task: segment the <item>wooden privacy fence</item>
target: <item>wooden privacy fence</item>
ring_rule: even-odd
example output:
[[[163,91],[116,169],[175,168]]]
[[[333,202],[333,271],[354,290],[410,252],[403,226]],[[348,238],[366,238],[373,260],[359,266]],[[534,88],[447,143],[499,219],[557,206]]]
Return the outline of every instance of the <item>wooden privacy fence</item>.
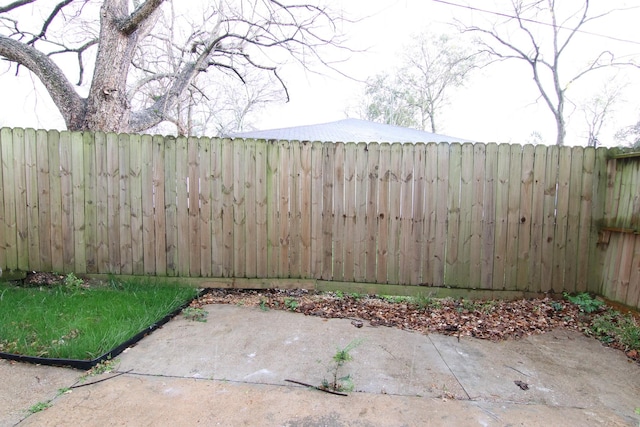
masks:
[[[600,244],[606,248],[600,293],[609,298],[640,309],[640,153],[631,154],[613,155],[608,164],[608,188]]]
[[[5,128],[0,131],[0,266],[10,269],[87,273],[143,274],[197,277],[285,278],[520,291],[600,291],[604,257],[598,243],[598,226],[604,218],[607,168],[606,149],[525,145],[468,144],[305,143],[49,131]]]

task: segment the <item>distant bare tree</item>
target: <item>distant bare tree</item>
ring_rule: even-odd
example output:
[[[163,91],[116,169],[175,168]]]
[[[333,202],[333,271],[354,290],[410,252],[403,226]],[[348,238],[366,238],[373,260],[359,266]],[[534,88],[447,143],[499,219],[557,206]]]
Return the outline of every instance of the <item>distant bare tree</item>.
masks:
[[[576,2],[561,2],[557,0],[510,0],[510,9],[500,14],[502,19],[484,27],[460,24],[462,32],[470,32],[481,36],[480,42],[484,50],[497,60],[520,60],[528,64],[535,84],[542,98],[555,118],[557,134],[556,145],[564,145],[567,127],[565,113],[567,98],[567,91],[571,85],[588,74],[606,67],[636,64],[617,60],[613,52],[607,50],[595,52],[585,66],[577,70],[570,70],[565,59],[579,34],[586,25],[611,14],[615,9],[596,14],[591,14],[591,5],[589,0],[582,0],[576,10],[575,6]]]
[[[293,4],[276,0],[217,0],[213,2],[174,2],[170,0],[64,0],[54,3],[44,0],[18,0],[0,8],[0,57],[31,71],[44,85],[70,130],[97,130],[123,132],[141,132],[166,121],[175,123],[182,132],[191,132],[189,122],[197,100],[215,100],[217,86],[208,84],[216,79],[215,74],[224,73],[248,84],[248,73],[261,72],[271,76],[267,81],[278,83],[281,97],[288,99],[287,87],[278,72],[285,62],[293,60],[303,64],[330,65],[324,58],[323,47],[343,47],[336,25],[339,18],[324,7],[309,3]],[[78,86],[83,84],[87,70],[94,72],[87,88],[78,90],[70,80],[76,79]],[[70,66],[70,58],[75,58],[75,71]]]
[[[403,61],[397,71],[379,75],[372,78],[367,82],[364,99],[366,118],[370,120],[435,132],[439,129],[437,118],[447,104],[450,90],[463,85],[473,70],[481,65],[480,54],[472,50],[459,39],[448,35],[433,35],[427,31],[414,36],[414,42],[403,49]]]
[[[600,143],[599,138],[601,130],[606,121],[614,111],[615,104],[622,100],[622,94],[624,90],[624,85],[610,83],[605,85],[601,91],[582,103],[579,108],[583,114],[587,128],[588,134],[588,146],[597,147]]]

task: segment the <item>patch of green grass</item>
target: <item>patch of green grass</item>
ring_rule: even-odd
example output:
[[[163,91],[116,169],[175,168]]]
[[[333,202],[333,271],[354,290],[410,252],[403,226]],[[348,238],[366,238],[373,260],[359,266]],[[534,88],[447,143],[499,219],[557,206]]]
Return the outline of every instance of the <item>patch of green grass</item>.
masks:
[[[50,402],[38,402],[29,408],[28,411],[33,414],[34,413],[40,412],[52,406]]]
[[[590,332],[600,340],[605,343],[611,343],[615,341],[619,343],[623,346],[625,351],[635,350],[640,352],[640,327],[637,323],[635,318],[631,314],[624,315],[614,310],[607,310],[605,313],[596,315],[591,323]]]
[[[63,284],[49,287],[19,287],[6,283],[0,283],[0,351],[38,357],[89,360],[99,356],[136,335],[196,296],[198,290],[170,284],[153,284],[150,280],[110,281],[107,285],[86,287],[74,276],[68,275]]]

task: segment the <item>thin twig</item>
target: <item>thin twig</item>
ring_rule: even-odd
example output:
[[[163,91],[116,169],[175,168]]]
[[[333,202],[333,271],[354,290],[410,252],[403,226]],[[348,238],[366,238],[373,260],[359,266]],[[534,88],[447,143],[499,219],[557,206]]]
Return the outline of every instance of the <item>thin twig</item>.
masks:
[[[289,382],[308,387],[312,388],[316,390],[335,395],[344,396],[348,396],[348,394],[330,390],[320,387],[308,384],[298,381],[294,380],[286,379],[283,381]]]
[[[131,372],[134,369],[130,369],[130,370],[122,372],[120,372],[112,376],[88,383],[85,383],[68,387],[71,389],[79,388],[82,387],[96,384],[104,381],[109,380],[124,374]]]

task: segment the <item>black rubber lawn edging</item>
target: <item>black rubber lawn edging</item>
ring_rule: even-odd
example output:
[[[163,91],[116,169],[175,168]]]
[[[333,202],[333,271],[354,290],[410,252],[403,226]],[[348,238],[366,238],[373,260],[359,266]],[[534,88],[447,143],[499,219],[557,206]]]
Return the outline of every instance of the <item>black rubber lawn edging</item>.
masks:
[[[207,291],[202,289],[195,297],[161,319],[143,330],[128,340],[96,358],[89,360],[85,360],[58,358],[50,358],[30,356],[10,353],[0,352],[0,358],[10,360],[28,363],[51,366],[68,367],[81,370],[88,370],[100,363],[106,360],[112,359],[157,329],[161,327],[179,314],[182,310],[190,305],[192,301],[198,299]]]

